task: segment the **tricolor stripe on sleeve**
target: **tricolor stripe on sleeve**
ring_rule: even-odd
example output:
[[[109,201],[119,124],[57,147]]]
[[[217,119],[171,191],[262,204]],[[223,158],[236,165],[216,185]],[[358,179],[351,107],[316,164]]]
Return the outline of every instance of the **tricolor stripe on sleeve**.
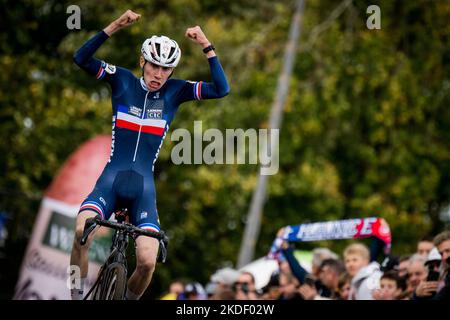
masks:
[[[90,210],[95,212],[99,214],[103,219],[104,217],[104,213],[102,207],[97,203],[93,201],[85,201],[80,208],[79,212],[86,210]]]
[[[158,232],[160,231],[158,226],[154,224],[150,223],[143,223],[145,224],[141,224],[137,227],[139,228],[147,230],[154,232]]]
[[[194,95],[195,99],[200,100],[202,99],[201,92],[202,81],[198,82],[196,82],[193,87],[194,93]]]
[[[104,68],[101,66],[98,71],[97,76],[96,74],[96,78],[100,80],[101,79],[105,76],[105,72],[106,73]]]

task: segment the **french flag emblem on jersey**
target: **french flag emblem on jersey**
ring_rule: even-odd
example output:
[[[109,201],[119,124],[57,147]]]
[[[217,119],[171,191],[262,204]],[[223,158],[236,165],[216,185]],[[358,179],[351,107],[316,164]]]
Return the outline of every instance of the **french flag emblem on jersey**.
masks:
[[[163,136],[165,129],[166,124],[166,120],[160,119],[145,119],[129,114],[128,113],[128,107],[121,105],[118,108],[116,124],[116,127],[130,130],[140,132],[147,133],[159,136]]]
[[[202,81],[198,82],[194,82],[193,90],[194,92],[194,98],[197,100],[201,100],[202,98],[201,93]]]

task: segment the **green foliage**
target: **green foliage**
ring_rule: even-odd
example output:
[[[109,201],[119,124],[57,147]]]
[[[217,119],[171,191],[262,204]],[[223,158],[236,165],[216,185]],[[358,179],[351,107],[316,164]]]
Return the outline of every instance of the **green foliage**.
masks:
[[[450,58],[449,35],[450,5],[445,1],[378,1],[382,14],[382,30],[368,30],[365,25],[367,1],[354,1],[324,30],[313,38],[315,27],[327,19],[338,3],[329,1],[306,1],[301,38],[280,136],[280,171],[270,178],[267,199],[256,256],[265,255],[279,227],[290,224],[367,216],[385,217],[393,230],[393,253],[412,252],[419,237],[441,231],[444,227],[439,218],[439,210],[449,203],[450,189],[450,108]],[[82,30],[70,31],[65,27],[67,1],[36,1],[2,1],[2,33],[0,37],[0,131],[3,141],[0,145],[0,166],[4,173],[0,179],[0,209],[12,213],[14,218],[9,227],[11,242],[26,239],[32,228],[41,195],[68,156],[82,143],[97,134],[110,132],[110,99],[108,87],[85,74],[72,63],[72,55],[81,44],[128,8],[143,14],[138,24],[114,34],[95,55],[112,63],[126,67],[139,75],[138,55],[141,42],[152,34],[165,34],[179,41],[183,56],[174,76],[194,80],[209,80],[209,70],[201,50],[184,36],[185,28],[199,24],[215,45],[231,86],[231,94],[220,100],[187,103],[182,106],[171,127],[193,129],[193,120],[203,120],[203,130],[210,128],[266,128],[280,70],[293,7],[293,1],[248,0],[244,1],[181,0],[161,1],[77,1],[82,11]],[[163,291],[171,279],[183,277],[206,282],[210,274],[223,265],[235,264],[258,169],[252,165],[174,165],[169,158],[173,145],[169,134],[161,151],[155,172],[158,206],[162,226],[172,237],[168,263],[155,272],[155,295]],[[328,243],[334,250],[340,251],[344,243]],[[304,244],[308,248],[318,244]]]

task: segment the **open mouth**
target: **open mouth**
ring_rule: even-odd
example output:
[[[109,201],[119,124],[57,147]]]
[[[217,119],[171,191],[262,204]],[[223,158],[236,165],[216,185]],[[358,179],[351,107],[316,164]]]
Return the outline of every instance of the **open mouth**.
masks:
[[[150,81],[150,86],[154,88],[156,88],[160,86],[160,82],[154,81]]]

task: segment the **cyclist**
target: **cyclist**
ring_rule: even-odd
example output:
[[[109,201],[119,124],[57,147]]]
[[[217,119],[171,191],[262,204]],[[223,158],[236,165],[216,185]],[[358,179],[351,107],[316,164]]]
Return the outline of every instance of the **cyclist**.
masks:
[[[192,100],[220,98],[228,94],[229,86],[222,68],[211,44],[199,26],[188,28],[185,35],[203,48],[210,67],[212,82],[197,82],[174,79],[169,79],[180,60],[181,52],[177,42],[165,36],[153,36],[142,43],[140,62],[142,75],[139,79],[128,70],[96,59],[92,56],[102,44],[117,31],[136,22],[142,16],[128,9],[126,12],[89,40],[74,54],[74,61],[79,67],[99,79],[106,81],[112,88],[112,136],[111,155],[93,190],[82,203],[77,217],[75,236],[70,265],[79,267],[81,272],[81,289],[73,288],[71,294],[72,299],[83,299],[84,284],[88,271],[88,249],[93,236],[89,236],[86,246],[79,245],[86,219],[99,215],[108,220],[116,208],[122,206],[129,207],[130,222],[137,227],[159,232],[160,227],[156,204],[156,196],[153,175],[154,164],[165,136],[180,104]],[[126,299],[139,299],[150,283],[156,262],[159,242],[155,239],[139,235],[136,239],[136,269],[128,281]]]

